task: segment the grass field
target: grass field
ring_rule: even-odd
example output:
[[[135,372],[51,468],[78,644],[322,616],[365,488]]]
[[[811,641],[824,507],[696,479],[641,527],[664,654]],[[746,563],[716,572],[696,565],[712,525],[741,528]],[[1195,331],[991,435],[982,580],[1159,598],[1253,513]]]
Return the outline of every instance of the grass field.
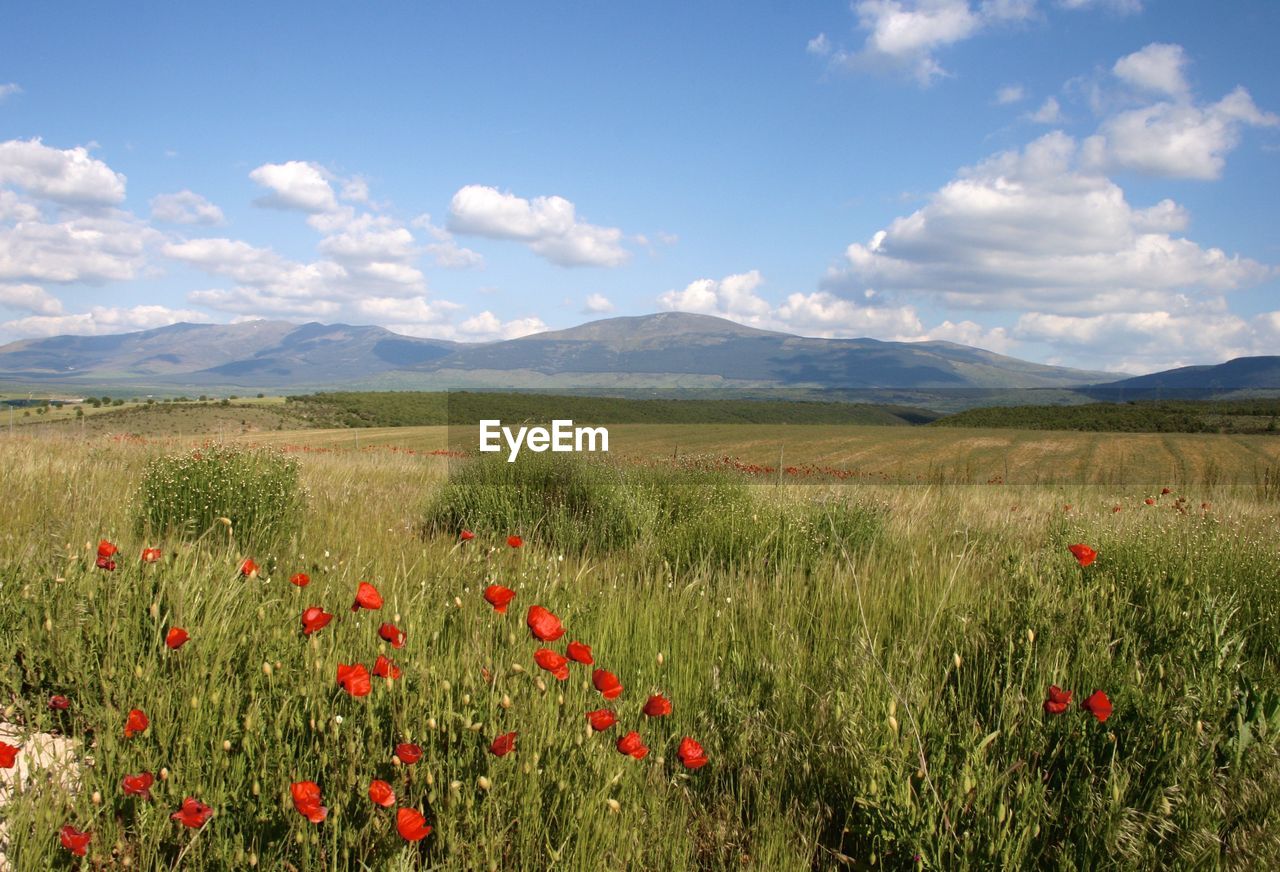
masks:
[[[63,792],[37,778],[4,799],[5,854],[15,870],[75,867],[58,834],[64,824],[92,833],[84,869],[564,869],[1275,868],[1280,862],[1280,649],[1280,498],[1264,471],[1277,466],[1277,443],[1262,437],[1110,435],[835,427],[680,428],[619,424],[617,460],[736,457],[745,465],[810,464],[916,477],[920,486],[898,487],[867,478],[730,476],[758,509],[680,531],[693,541],[757,529],[781,507],[803,507],[809,528],[676,570],[656,559],[643,530],[631,548],[592,538],[606,493],[582,496],[583,548],[566,552],[547,525],[505,530],[477,508],[470,542],[421,526],[429,505],[451,486],[444,428],[245,433],[235,439],[290,447],[306,498],[297,534],[251,551],[223,524],[162,542],[137,531],[133,499],[149,459],[189,449],[194,437],[0,437],[6,511],[0,526],[0,690],[4,719],[23,736],[54,733],[79,743],[79,789]],[[372,664],[382,654],[403,672],[354,697],[335,681],[339,664]],[[592,646],[595,665],[569,664],[565,682],[538,667],[534,652],[576,641]],[[568,633],[550,643],[533,640],[524,618],[535,603],[559,615]],[[298,812],[290,784],[316,782],[328,815],[317,825]],[[422,811],[432,834],[410,843],[398,832],[396,807]],[[198,829],[171,820],[186,796],[208,804],[213,816]],[[1009,478],[1067,469],[1059,484],[998,484],[1008,454]],[[336,615],[328,627],[304,637],[298,617],[311,605]],[[608,701],[592,685],[594,667],[614,672],[626,689]],[[516,592],[508,614],[498,614],[481,595],[493,583]],[[376,585],[381,609],[349,611],[360,581]],[[707,765],[688,769],[677,752],[686,735],[706,749]],[[981,487],[946,486],[961,450]],[[863,518],[864,534],[849,544],[828,534],[846,517]],[[1078,705],[1100,689],[1115,707],[1104,722]],[[389,810],[370,802],[370,780],[385,780],[397,797]],[[1061,715],[1044,710],[1050,684],[1075,694]],[[113,572],[94,566],[100,539],[120,546]],[[618,725],[593,734],[584,713],[614,709]],[[637,760],[615,746],[632,729],[651,751]],[[153,773],[149,797],[125,794],[123,778]],[[1098,550],[1096,562],[1082,568],[1066,546],[1082,542]],[[126,739],[127,712],[145,710],[150,726]],[[651,694],[672,702],[666,717],[641,713]],[[403,649],[378,636],[384,621],[405,632]],[[491,743],[514,731],[515,750],[497,757]],[[422,759],[406,766],[397,744],[420,745]],[[164,644],[173,626],[191,634],[177,651]],[[262,567],[252,579],[239,573],[245,557]],[[144,546],[163,552],[155,564],[137,559]]]

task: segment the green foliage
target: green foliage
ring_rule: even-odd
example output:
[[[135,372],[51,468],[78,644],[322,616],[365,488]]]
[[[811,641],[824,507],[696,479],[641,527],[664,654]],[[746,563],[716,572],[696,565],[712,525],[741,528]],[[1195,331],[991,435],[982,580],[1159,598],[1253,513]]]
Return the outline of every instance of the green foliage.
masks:
[[[301,521],[306,494],[299,481],[297,460],[278,451],[265,448],[250,448],[213,444],[190,452],[153,458],[146,466],[133,499],[136,532],[153,537],[197,539],[205,535],[229,518],[231,535],[241,545],[266,544],[284,540],[296,532]]]
[[[1280,413],[1280,399],[1216,401],[1177,400],[1173,401],[1142,401],[1126,403],[1091,403],[1080,405],[1039,405],[988,407],[968,410],[933,421],[932,426],[1111,432],[1213,433],[1275,433],[1275,416]]]

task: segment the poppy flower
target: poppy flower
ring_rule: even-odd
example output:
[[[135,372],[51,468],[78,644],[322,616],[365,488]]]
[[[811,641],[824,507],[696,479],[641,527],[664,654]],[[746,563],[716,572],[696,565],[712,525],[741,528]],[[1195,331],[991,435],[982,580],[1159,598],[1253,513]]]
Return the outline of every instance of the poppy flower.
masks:
[[[337,683],[352,696],[359,697],[369,694],[372,686],[369,672],[363,664],[348,665],[340,662],[337,669]]]
[[[52,710],[64,710],[68,709],[70,705],[70,701],[66,696],[60,695],[52,695],[48,702],[48,707]]]
[[[142,548],[140,560],[145,563],[154,563],[159,561],[162,557],[161,549],[157,548]]]
[[[114,571],[116,568],[116,562],[105,557],[98,557],[95,562],[96,567],[108,571]]]
[[[376,610],[381,608],[384,600],[374,586],[366,582],[361,581],[358,585],[356,596],[351,608],[352,613],[362,608],[370,610]]]
[[[391,623],[383,623],[380,627],[378,632],[380,637],[391,644],[393,649],[399,649],[404,647],[405,643],[405,636],[404,632]]]
[[[520,548],[523,544],[523,540],[520,536],[512,535],[507,538],[507,545],[512,548]]]
[[[1106,721],[1113,712],[1113,706],[1107,695],[1102,690],[1095,690],[1086,700],[1081,703],[1081,709],[1093,714],[1100,723]]]
[[[642,709],[643,713],[648,717],[663,717],[671,714],[672,710],[672,706],[671,702],[660,694],[656,694],[649,697]]]
[[[1156,503],[1156,499],[1149,497],[1144,500],[1145,504],[1149,506],[1154,506]]]
[[[681,741],[677,753],[682,763],[686,768],[695,770],[707,764],[708,759],[702,746],[691,737],[685,736]]]
[[[617,723],[617,718],[616,713],[609,709],[600,709],[585,713],[594,732],[603,732],[607,730]]]
[[[582,664],[588,665],[592,665],[594,662],[591,648],[581,642],[573,641],[567,647],[566,654],[569,659]]]
[[[14,746],[0,740],[0,769],[6,769],[13,768],[15,764],[17,755],[22,748]]]
[[[213,809],[193,797],[186,797],[179,810],[171,815],[171,819],[177,821],[190,828],[198,829],[204,825],[213,814]]]
[[[1097,557],[1097,552],[1089,546],[1084,544],[1074,544],[1067,547],[1077,560],[1081,567],[1087,567],[1093,563]]]
[[[324,611],[323,608],[313,606],[304,610],[301,617],[304,636],[308,636],[326,626],[332,620],[333,615]]]
[[[527,624],[533,636],[543,642],[554,641],[563,636],[565,631],[558,617],[545,608],[539,605],[530,606],[527,616]]]
[[[1118,513],[1122,511],[1122,507],[1119,505],[1117,505],[1113,507],[1112,512],[1114,513]]]
[[[464,541],[469,541],[475,538],[475,534],[471,531],[464,528],[460,533],[460,540],[466,542]]]
[[[385,781],[376,779],[371,781],[368,791],[368,794],[372,802],[385,808],[392,806],[395,802],[395,795],[393,790],[389,784]]]
[[[593,673],[592,679],[594,687],[607,699],[611,700],[620,696],[623,690],[623,686],[614,674],[602,669],[596,669]]]
[[[119,550],[117,546],[104,538],[98,543],[97,554],[97,558],[109,558],[114,556]]]
[[[178,627],[171,627],[166,635],[165,644],[169,649],[176,650],[183,646],[189,639],[189,634],[185,629]]]
[[[509,603],[517,596],[515,591],[500,585],[494,584],[488,586],[484,593],[484,598],[488,603],[492,605],[495,611],[500,614],[506,614]]]
[[[492,754],[498,757],[502,757],[514,750],[518,733],[513,731],[499,736],[493,740],[489,749]]]
[[[125,795],[139,796],[151,799],[150,789],[154,782],[153,774],[145,771],[136,775],[126,775],[122,780],[122,787]]]
[[[256,576],[260,568],[251,558],[246,558],[242,563],[239,570],[241,575],[248,578],[252,578]]]
[[[392,661],[384,655],[379,655],[376,660],[374,665],[373,674],[378,677],[392,679],[396,679],[400,677],[401,673],[401,669]]]
[[[400,808],[397,813],[397,829],[399,833],[406,841],[415,842],[422,840],[432,832],[432,827],[426,824],[424,816],[415,809],[405,808]]]
[[[414,764],[420,760],[423,754],[422,748],[419,745],[411,743],[399,743],[395,749],[395,755],[403,764],[408,765]]]
[[[640,735],[635,731],[631,731],[617,741],[616,747],[619,752],[639,760],[648,755],[650,749],[644,745]]]
[[[1167,486],[1161,488],[1160,495],[1167,495],[1171,493],[1171,489]]]
[[[304,781],[291,784],[291,793],[296,810],[314,824],[318,824],[326,818],[328,809],[321,804],[321,790],[318,784],[312,781]]]
[[[76,856],[81,857],[86,856],[88,845],[92,838],[92,832],[80,832],[70,825],[64,825],[59,832],[60,841],[63,847]]]
[[[569,677],[568,660],[564,657],[551,649],[541,648],[534,653],[534,658],[538,666],[551,673],[561,682]]]
[[[296,573],[290,577],[290,583],[300,588],[306,587],[311,581],[310,577],[305,573]]]
[[[149,725],[149,719],[143,711],[135,708],[128,713],[124,730],[124,734],[125,738],[130,738],[137,733],[141,733],[147,729]]]
[[[1043,708],[1046,713],[1055,715],[1064,713],[1068,708],[1073,695],[1071,691],[1064,691],[1056,685],[1051,685],[1048,690],[1048,697],[1043,704]]]

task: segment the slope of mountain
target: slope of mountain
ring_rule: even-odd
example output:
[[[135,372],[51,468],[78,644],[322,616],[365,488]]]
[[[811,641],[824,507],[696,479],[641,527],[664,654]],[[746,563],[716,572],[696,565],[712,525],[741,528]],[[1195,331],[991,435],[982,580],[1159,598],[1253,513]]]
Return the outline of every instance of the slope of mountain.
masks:
[[[1218,365],[1183,367],[1091,386],[1087,394],[1108,399],[1122,398],[1126,394],[1135,399],[1158,396],[1192,398],[1237,392],[1280,390],[1280,355],[1237,358]]]

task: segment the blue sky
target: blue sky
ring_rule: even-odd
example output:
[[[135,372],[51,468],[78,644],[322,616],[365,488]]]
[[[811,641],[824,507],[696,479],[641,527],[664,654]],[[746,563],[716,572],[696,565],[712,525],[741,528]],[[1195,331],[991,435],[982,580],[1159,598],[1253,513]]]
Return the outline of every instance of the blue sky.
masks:
[[[99,5],[31,4],[9,11],[0,38],[0,341],[61,333],[115,333],[185,320],[288,319],[373,323],[411,334],[484,342],[603,317],[680,309],[806,335],[953,340],[1039,361],[1136,372],[1280,350],[1280,71],[1271,46],[1280,30],[1280,3],[1104,0],[861,0],[850,3],[570,3],[154,4],[125,13]]]

